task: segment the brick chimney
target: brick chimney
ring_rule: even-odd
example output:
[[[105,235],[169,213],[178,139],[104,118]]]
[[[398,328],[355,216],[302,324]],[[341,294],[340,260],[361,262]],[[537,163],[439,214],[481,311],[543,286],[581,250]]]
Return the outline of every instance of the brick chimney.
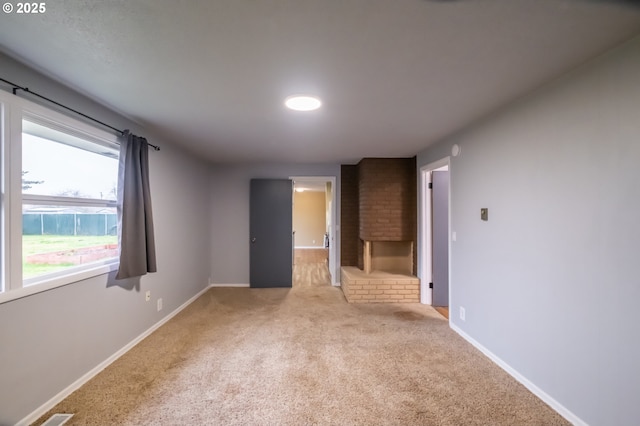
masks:
[[[417,209],[416,200],[416,163],[415,158],[364,158],[355,166],[343,166],[342,192],[343,196],[342,206],[347,208],[349,214],[342,215],[343,255],[343,265],[350,265],[357,256],[359,268],[369,273],[375,270],[412,275],[416,275],[415,258]],[[357,205],[354,205],[353,197],[357,197]],[[358,239],[357,245],[353,240],[356,234]],[[357,249],[357,254],[352,252]]]

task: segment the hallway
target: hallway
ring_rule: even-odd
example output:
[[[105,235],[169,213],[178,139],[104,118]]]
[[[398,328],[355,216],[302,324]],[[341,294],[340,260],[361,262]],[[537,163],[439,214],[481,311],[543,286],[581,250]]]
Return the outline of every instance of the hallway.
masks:
[[[326,286],[331,286],[331,279],[328,267],[328,249],[295,249],[293,275],[293,287]]]

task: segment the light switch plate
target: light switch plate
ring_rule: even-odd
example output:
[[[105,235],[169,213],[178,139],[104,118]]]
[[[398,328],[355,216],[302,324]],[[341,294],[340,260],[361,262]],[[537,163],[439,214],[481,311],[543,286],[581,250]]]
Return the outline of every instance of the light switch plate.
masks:
[[[481,208],[481,220],[486,221],[488,221],[488,208]]]

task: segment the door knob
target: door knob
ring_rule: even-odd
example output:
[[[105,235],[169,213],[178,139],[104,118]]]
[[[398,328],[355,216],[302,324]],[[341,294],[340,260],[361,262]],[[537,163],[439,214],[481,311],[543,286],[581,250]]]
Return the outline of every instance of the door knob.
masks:
[[[255,243],[257,239],[255,238],[257,237],[253,237],[252,239],[251,237],[251,243]]]

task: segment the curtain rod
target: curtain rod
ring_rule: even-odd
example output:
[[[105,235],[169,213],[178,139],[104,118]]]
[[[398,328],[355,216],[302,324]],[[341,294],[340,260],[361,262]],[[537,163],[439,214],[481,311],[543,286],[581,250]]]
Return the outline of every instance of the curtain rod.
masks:
[[[123,135],[125,132],[85,114],[55,101],[51,99],[32,91],[26,87],[22,87],[16,84],[2,78],[0,78],[0,82],[1,81],[10,85],[13,86],[12,90],[13,94],[17,96],[17,91],[20,90],[24,91],[58,106],[81,116],[92,121],[97,123]],[[160,147],[147,142],[149,146],[153,148],[155,151],[159,151]]]

